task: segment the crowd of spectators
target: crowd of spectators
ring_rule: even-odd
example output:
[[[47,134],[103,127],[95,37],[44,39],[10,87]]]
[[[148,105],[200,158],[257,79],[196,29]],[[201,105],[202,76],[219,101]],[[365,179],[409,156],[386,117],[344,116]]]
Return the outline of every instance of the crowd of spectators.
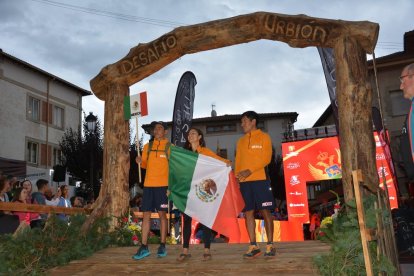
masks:
[[[48,181],[44,179],[37,180],[36,185],[37,190],[33,192],[33,186],[31,181],[27,179],[20,180],[12,175],[4,175],[0,171],[0,202],[11,202],[21,204],[34,204],[50,206],[54,206],[70,208],[74,207],[79,208],[87,208],[91,204],[85,204],[85,200],[81,197],[77,196],[73,196],[69,199],[69,189],[68,185],[62,185],[53,192],[53,190],[50,186]],[[0,234],[5,233],[12,233],[22,224],[23,224],[32,228],[43,228],[48,217],[48,214],[22,211],[0,211]],[[63,214],[57,214],[57,217],[66,223],[70,223],[70,216]]]

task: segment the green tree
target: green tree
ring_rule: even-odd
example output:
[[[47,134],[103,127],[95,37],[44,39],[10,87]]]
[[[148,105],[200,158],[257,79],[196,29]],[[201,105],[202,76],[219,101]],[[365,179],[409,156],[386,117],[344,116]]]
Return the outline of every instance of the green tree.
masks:
[[[74,130],[70,128],[66,130],[59,144],[64,157],[63,163],[69,173],[75,178],[85,183],[80,192],[84,197],[88,199],[92,196],[96,198],[99,194],[100,186],[100,179],[102,178],[103,164],[103,130],[99,118],[96,123],[96,128],[94,134],[87,129],[87,123],[83,120],[82,124],[83,132]],[[92,159],[93,159],[93,179],[90,179],[90,171]],[[84,118],[86,117],[84,113]]]

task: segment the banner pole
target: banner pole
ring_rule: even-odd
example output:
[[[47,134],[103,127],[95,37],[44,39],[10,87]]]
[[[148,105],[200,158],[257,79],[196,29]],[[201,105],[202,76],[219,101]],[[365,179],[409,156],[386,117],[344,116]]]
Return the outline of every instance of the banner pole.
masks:
[[[139,145],[139,141],[138,136],[139,138],[138,131],[138,116],[135,117],[136,121],[136,146],[137,154],[140,158],[141,154],[140,156]],[[138,171],[139,179],[139,183],[141,183],[141,167],[139,162],[138,165]]]

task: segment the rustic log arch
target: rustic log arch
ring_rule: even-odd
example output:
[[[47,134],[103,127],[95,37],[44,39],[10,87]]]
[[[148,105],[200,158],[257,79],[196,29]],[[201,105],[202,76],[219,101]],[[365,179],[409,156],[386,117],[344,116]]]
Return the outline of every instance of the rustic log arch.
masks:
[[[90,82],[92,90],[98,98],[105,101],[104,136],[104,171],[103,184],[93,212],[84,227],[86,230],[98,214],[119,216],[128,210],[128,180],[129,158],[128,153],[129,131],[129,123],[123,119],[123,97],[129,94],[129,87],[159,70],[183,55],[264,39],[285,42],[292,47],[302,48],[312,46],[329,47],[334,49],[336,60],[336,68],[339,114],[340,145],[342,154],[343,174],[343,182],[346,200],[353,198],[351,170],[362,169],[365,174],[366,184],[374,191],[378,186],[378,178],[375,166],[375,158],[374,143],[372,134],[371,111],[372,90],[367,76],[366,53],[372,53],[377,41],[379,28],[378,24],[366,21],[356,22],[315,18],[304,15],[293,16],[264,12],[257,12],[250,14],[188,26],[179,27],[151,42],[138,45],[130,50],[127,56],[115,63],[107,66]],[[113,225],[117,224],[115,219]]]

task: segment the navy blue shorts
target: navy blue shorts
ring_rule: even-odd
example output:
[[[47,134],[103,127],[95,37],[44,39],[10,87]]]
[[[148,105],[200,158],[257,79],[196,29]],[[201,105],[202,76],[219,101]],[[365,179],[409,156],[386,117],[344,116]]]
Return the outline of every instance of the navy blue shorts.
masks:
[[[145,212],[151,211],[152,212],[164,211],[168,211],[168,199],[166,194],[167,192],[167,187],[144,187],[143,189],[142,206],[142,211]]]
[[[245,202],[245,207],[242,212],[253,210],[261,210],[266,209],[273,210],[275,207],[275,203],[273,195],[271,190],[270,184],[270,180],[257,180],[259,181],[254,181],[240,182],[240,187],[241,193]]]

